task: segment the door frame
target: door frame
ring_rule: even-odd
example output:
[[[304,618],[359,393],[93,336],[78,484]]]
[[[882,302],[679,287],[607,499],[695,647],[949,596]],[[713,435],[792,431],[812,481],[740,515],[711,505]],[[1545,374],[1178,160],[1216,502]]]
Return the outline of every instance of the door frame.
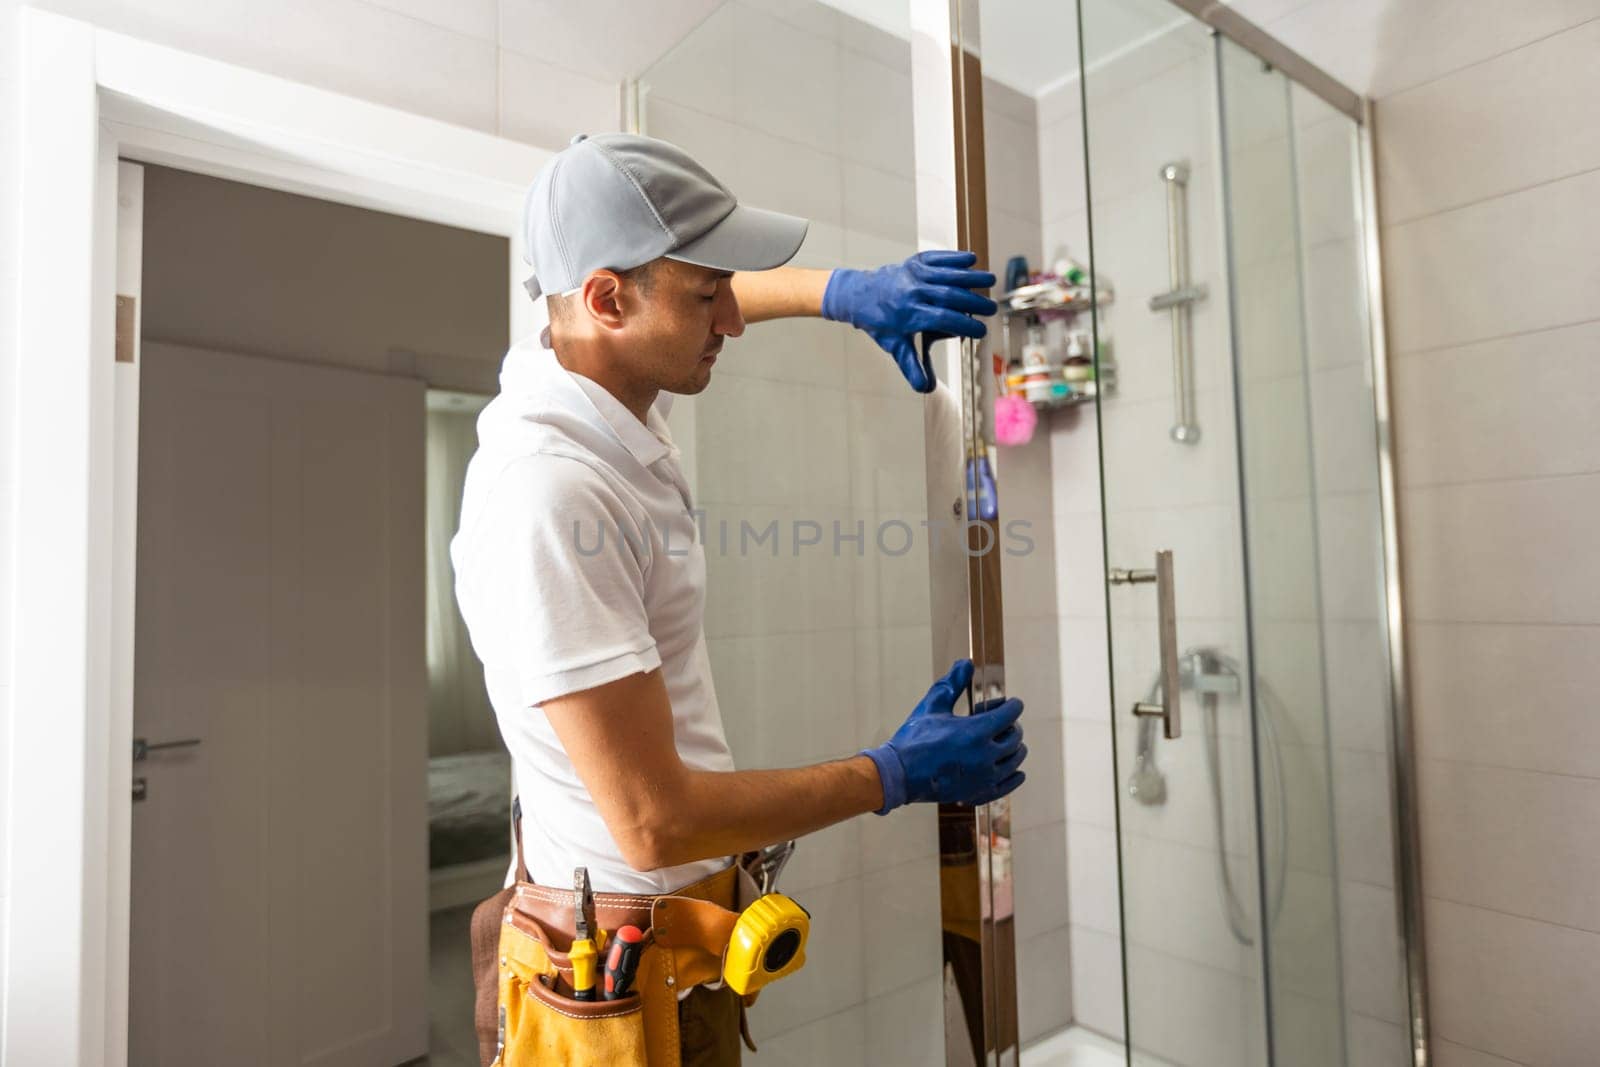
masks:
[[[157,164],[507,237],[512,337],[539,326],[535,304],[521,297],[519,216],[525,186],[550,152],[123,35],[81,21],[23,7],[19,13],[21,214],[17,258],[16,466],[11,502],[15,536],[6,822],[9,862],[0,875],[0,902],[4,907],[0,1061],[122,1066],[127,1060],[133,629],[139,364],[114,361],[118,158]]]

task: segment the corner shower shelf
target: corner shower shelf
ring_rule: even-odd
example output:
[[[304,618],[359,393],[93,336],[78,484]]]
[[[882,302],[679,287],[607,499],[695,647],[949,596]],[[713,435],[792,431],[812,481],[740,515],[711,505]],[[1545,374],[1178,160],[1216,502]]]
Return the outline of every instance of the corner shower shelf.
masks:
[[[1009,357],[1011,349],[1012,320],[1021,319],[1025,327],[1055,320],[1070,321],[1097,305],[1102,307],[1112,302],[1113,296],[1109,290],[1072,285],[1059,278],[1048,278],[1041,281],[1018,287],[999,295],[1002,351]],[[1036,410],[1047,411],[1076,406],[1094,401],[1099,389],[1103,387],[1107,395],[1114,394],[1116,385],[1116,365],[1103,351],[1094,380],[1068,383],[1072,390],[1064,395],[1029,400]]]

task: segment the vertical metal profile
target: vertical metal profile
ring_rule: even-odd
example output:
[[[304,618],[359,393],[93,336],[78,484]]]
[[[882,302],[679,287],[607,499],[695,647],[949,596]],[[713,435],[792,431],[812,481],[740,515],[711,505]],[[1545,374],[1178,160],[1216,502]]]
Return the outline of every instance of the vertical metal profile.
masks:
[[[1394,811],[1394,859],[1398,893],[1397,910],[1402,939],[1410,1021],[1409,1039],[1413,1067],[1429,1067],[1431,1062],[1417,796],[1403,610],[1394,449],[1378,211],[1373,105],[1363,98],[1359,133],[1362,231],[1373,378],[1383,556],[1385,617],[1388,645],[1390,704],[1390,778]]]
[[[940,384],[925,406],[933,661],[940,672],[955,658],[969,657],[974,661],[973,701],[1002,696],[1005,686],[998,508],[979,509],[977,492],[990,462],[990,437],[986,417],[990,375],[983,372],[982,348],[972,341],[950,340],[937,343],[934,362]],[[976,808],[944,804],[939,811],[941,914],[945,1008],[945,1063],[950,1067],[1015,1065],[1019,1055],[1014,921],[1012,903],[1010,800]],[[977,0],[911,0],[919,245],[973,250],[981,268],[990,269],[983,133],[982,84]]]

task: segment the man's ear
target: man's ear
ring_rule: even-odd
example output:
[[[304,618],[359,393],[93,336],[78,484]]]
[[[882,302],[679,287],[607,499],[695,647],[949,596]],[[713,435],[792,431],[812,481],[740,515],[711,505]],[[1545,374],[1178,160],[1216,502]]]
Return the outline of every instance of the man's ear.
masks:
[[[624,311],[621,301],[623,286],[621,277],[613,271],[601,269],[588,275],[579,294],[581,302],[589,318],[603,329],[614,330],[622,328],[624,321]]]

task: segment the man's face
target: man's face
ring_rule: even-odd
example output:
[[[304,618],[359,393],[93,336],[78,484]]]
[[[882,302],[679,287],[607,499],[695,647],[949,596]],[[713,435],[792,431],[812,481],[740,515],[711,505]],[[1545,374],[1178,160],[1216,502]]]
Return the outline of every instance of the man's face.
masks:
[[[654,388],[677,394],[696,395],[708,386],[712,369],[725,338],[741,336],[745,326],[731,284],[731,273],[669,260],[657,261],[638,289],[644,312],[636,324],[630,324],[628,352],[633,372],[649,381]]]

